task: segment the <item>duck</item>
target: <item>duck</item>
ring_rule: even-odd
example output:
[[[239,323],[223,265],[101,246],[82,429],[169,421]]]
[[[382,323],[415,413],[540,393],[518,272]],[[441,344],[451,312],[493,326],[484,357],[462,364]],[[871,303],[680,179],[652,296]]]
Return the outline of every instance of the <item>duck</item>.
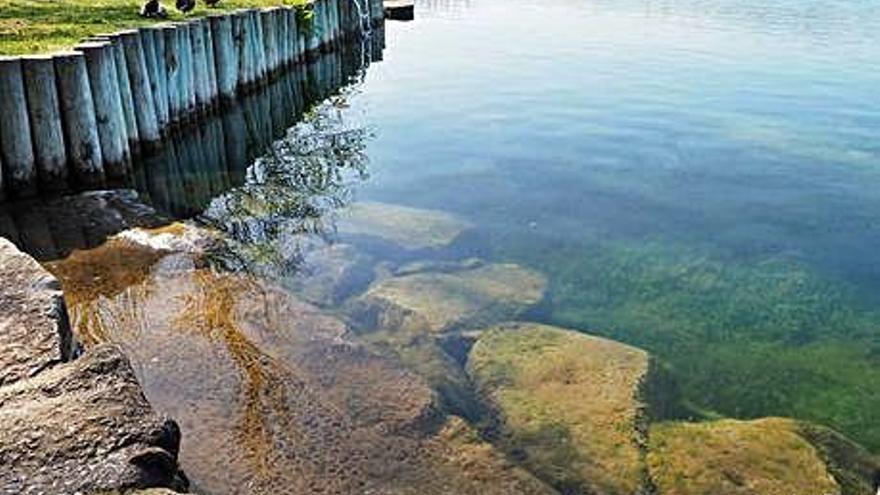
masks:
[[[147,0],[141,8],[139,13],[141,17],[159,19],[164,19],[168,17],[167,9],[160,4],[159,0]]]
[[[193,10],[196,4],[195,0],[176,0],[176,8],[181,12],[185,13],[189,12]]]

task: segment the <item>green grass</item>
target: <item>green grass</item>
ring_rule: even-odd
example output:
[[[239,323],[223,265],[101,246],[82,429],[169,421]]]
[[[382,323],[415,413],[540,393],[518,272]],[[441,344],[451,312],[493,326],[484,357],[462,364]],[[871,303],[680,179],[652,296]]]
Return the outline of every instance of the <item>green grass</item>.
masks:
[[[163,21],[143,19],[137,15],[141,4],[140,0],[0,0],[0,54],[7,55],[42,53],[70,48],[84,38],[97,34],[129,28],[146,26]],[[258,7],[284,5],[304,5],[308,0],[221,0],[218,8],[210,9],[200,0],[197,8],[185,16],[175,10],[173,1],[164,0],[163,4],[170,14],[168,21],[179,21],[189,18],[203,16],[216,12],[248,7]]]

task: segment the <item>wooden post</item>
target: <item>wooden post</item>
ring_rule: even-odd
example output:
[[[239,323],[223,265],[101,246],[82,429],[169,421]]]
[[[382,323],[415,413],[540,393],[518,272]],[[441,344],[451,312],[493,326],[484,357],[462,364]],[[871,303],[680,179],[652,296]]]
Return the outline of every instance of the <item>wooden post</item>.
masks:
[[[340,40],[340,23],[338,5],[338,0],[328,0],[328,4],[330,8],[330,13],[331,29],[330,33],[331,37],[331,44],[336,45]]]
[[[106,36],[106,40],[111,42],[113,53],[115,68],[125,123],[125,133],[128,143],[130,154],[133,157],[139,153],[140,139],[135,112],[134,99],[127,67],[123,44],[119,33],[114,33]]]
[[[186,118],[188,118],[196,111],[197,107],[196,87],[194,69],[194,56],[190,32],[191,28],[188,23],[180,23],[176,25],[179,38],[179,47],[178,58],[181,69],[181,81],[183,84],[184,105],[183,110]]]
[[[0,57],[0,129],[0,154],[4,168],[3,173],[7,191],[16,196],[24,196],[36,192],[37,179],[23,78],[21,60],[16,57]]]
[[[120,33],[123,45],[131,87],[139,137],[142,145],[149,147],[155,146],[161,138],[156,113],[154,99],[149,79],[146,58],[140,34],[137,30],[129,30]]]
[[[166,47],[164,33],[166,26],[162,25],[158,25],[147,29],[151,32],[156,56],[156,84],[158,91],[154,96],[157,101],[157,109],[161,110],[163,125],[165,129],[172,123],[172,119],[170,109],[170,101],[169,88],[167,82],[167,66],[165,62],[167,49]]]
[[[202,19],[201,24],[204,32],[207,72],[207,78],[209,86],[209,105],[214,105],[217,101],[219,93],[219,87],[217,79],[216,60],[216,56],[214,48],[213,35],[209,19]]]
[[[275,6],[271,11],[274,44],[273,55],[273,70],[278,71],[283,67],[284,49],[284,34],[282,31],[284,26],[283,19],[283,12],[281,8]]]
[[[226,101],[232,101],[235,97],[239,70],[238,63],[238,54],[233,33],[233,19],[228,16],[210,16],[209,21],[211,27],[216,69],[218,93],[221,98]]]
[[[259,12],[260,16],[260,23],[263,35],[263,44],[262,48],[265,59],[267,76],[274,73],[276,67],[277,47],[275,36],[276,32],[274,25],[274,17],[272,9],[264,9]]]
[[[251,59],[248,48],[249,44],[249,14],[243,10],[238,10],[232,16],[232,35],[235,46],[235,51],[238,62],[236,88],[239,92],[244,91],[250,83],[249,78],[249,67],[251,63]]]
[[[314,13],[306,23],[306,34],[307,38],[305,50],[306,51],[305,55],[309,57],[315,53],[320,47],[319,29],[319,4],[315,2],[310,5]]]
[[[54,64],[51,56],[43,55],[23,57],[22,64],[35,163],[39,179],[39,188],[45,190],[60,190],[66,188],[67,170],[67,156],[62,127]]]
[[[117,79],[112,45],[108,42],[93,42],[77,45],[76,49],[84,55],[91,90],[104,170],[107,176],[113,179],[123,179],[128,175],[130,162],[130,152],[125,131],[125,118]]]
[[[139,34],[145,57],[146,67],[146,72],[153,98],[154,111],[156,116],[158,129],[161,135],[167,125],[167,115],[164,114],[167,110],[162,103],[159,75],[155,33],[154,29],[144,28],[139,30]]]
[[[178,35],[179,27],[172,25],[166,25],[161,28],[161,31],[165,46],[164,61],[166,80],[166,87],[168,92],[169,114],[169,120],[174,123],[179,123],[183,116],[186,98],[182,78],[182,69],[179,54],[181,48]]]
[[[80,52],[66,52],[53,55],[57,78],[62,118],[71,172],[76,181],[82,186],[96,186],[104,183],[104,174],[102,154],[98,132],[94,105],[84,55]]]
[[[266,76],[267,72],[267,59],[265,51],[264,32],[260,11],[255,9],[251,13],[251,17],[254,28],[254,48],[256,55],[256,78],[255,82],[262,83]]]
[[[210,104],[210,85],[208,77],[207,55],[204,34],[204,29],[202,24],[197,19],[188,23],[190,31],[190,37],[192,48],[192,53],[194,80],[197,107],[200,112]]]
[[[384,9],[383,0],[368,0],[371,8],[371,21],[374,26],[378,25],[383,22],[384,18]]]
[[[278,8],[278,37],[280,53],[279,58],[279,63],[281,67],[286,67],[290,62],[290,26],[289,22],[288,9],[284,7]]]
[[[326,50],[327,36],[327,16],[326,1],[322,0],[315,0],[314,4],[316,11],[315,9],[314,25],[317,30],[318,42],[317,48],[321,51]]]
[[[289,32],[290,56],[289,61],[290,65],[296,63],[297,59],[298,42],[299,32],[297,27],[296,10],[291,7],[286,7],[285,9],[287,13]]]

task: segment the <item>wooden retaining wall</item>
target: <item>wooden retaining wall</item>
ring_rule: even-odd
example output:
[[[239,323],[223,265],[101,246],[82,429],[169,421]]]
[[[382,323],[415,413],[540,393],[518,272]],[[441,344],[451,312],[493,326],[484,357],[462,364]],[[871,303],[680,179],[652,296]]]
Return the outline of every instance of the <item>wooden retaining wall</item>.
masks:
[[[314,0],[307,8],[313,15],[304,15],[289,7],[240,10],[208,17],[95,36],[74,47],[72,51],[40,56],[0,57],[0,201],[70,188],[99,186],[107,181],[127,178],[133,160],[164,147],[169,135],[180,127],[256,89],[286,70],[300,70],[300,64],[332,49],[345,40],[383,22],[382,0]]]

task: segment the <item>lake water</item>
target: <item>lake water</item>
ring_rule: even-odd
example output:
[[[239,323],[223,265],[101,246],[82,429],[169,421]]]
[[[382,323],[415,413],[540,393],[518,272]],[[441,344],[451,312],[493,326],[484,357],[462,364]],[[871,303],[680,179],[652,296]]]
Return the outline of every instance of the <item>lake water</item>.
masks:
[[[459,252],[525,264],[549,276],[549,294],[535,318],[608,336],[644,347],[672,364],[693,404],[733,416],[785,415],[813,419],[837,427],[877,450],[880,440],[880,219],[880,4],[866,1],[678,1],[479,1],[419,2],[417,22],[388,25],[385,61],[371,68],[352,101],[353,111],[377,132],[368,147],[370,177],[355,189],[358,198],[452,211],[477,226],[454,246]]]
[[[548,290],[538,305],[519,317],[609,337],[647,349],[671,370],[689,407],[701,413],[746,418],[779,415],[811,420],[837,428],[877,453],[880,449],[880,211],[880,6],[872,1],[597,0],[418,0],[415,23],[388,23],[383,34],[386,47],[329,57],[298,78],[283,81],[206,126],[144,166],[134,185],[162,212],[176,218],[196,218],[225,232],[242,255],[232,263],[297,292],[309,291],[298,273],[304,254],[293,238],[305,235],[344,243],[397,268],[424,258],[440,268],[473,257],[493,263],[513,263],[546,277]],[[380,203],[445,212],[468,226],[447,245],[418,245],[413,250],[357,235],[359,228],[335,228],[349,207]],[[219,379],[193,392],[146,374],[150,398],[186,417],[189,405],[174,403],[181,394],[208,394],[234,386]],[[162,292],[198,292],[203,308],[222,300],[222,283],[199,277],[179,283],[164,282]],[[326,310],[347,312],[345,299],[364,290],[371,279],[357,276],[332,294]],[[267,156],[264,151],[300,116],[306,119]],[[248,371],[248,383],[257,389],[273,376]],[[254,369],[247,352],[231,359],[244,369]],[[57,247],[42,258],[60,258],[71,250]],[[171,303],[162,298],[141,306],[155,310]],[[274,394],[247,404],[275,404]],[[229,480],[210,479],[207,486],[231,486]],[[328,92],[350,78],[353,84],[337,93]],[[195,372],[178,362],[177,375]],[[382,61],[359,71],[368,58]]]

